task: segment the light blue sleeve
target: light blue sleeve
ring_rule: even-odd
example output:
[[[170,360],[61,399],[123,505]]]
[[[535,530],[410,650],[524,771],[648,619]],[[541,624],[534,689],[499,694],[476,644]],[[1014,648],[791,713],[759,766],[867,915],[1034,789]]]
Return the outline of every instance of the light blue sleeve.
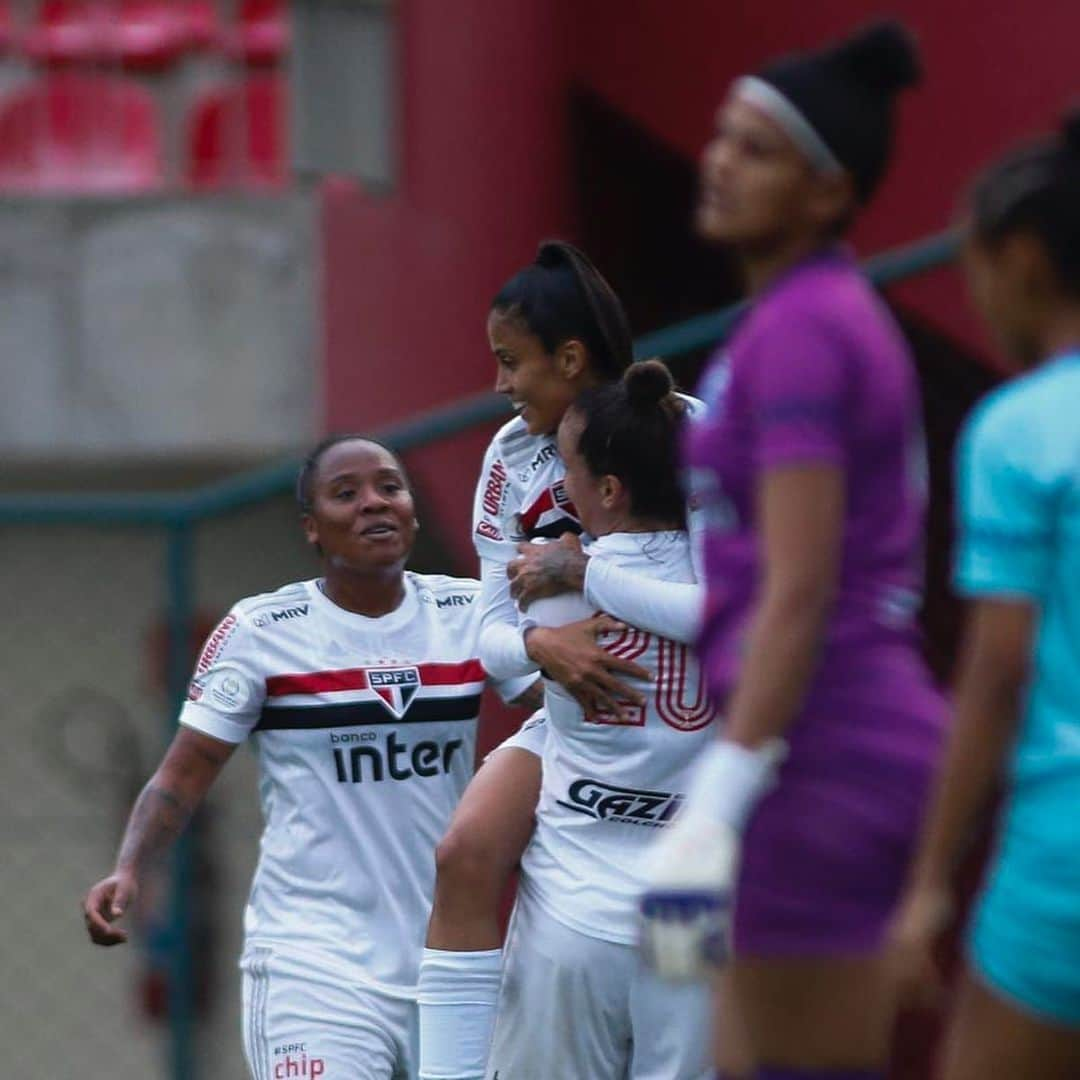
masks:
[[[1041,600],[1045,597],[1053,566],[1055,500],[1052,462],[1045,458],[1045,431],[1025,421],[1026,415],[1006,393],[979,410],[962,436],[957,459],[958,533],[954,575],[957,591],[969,596],[1011,596]]]

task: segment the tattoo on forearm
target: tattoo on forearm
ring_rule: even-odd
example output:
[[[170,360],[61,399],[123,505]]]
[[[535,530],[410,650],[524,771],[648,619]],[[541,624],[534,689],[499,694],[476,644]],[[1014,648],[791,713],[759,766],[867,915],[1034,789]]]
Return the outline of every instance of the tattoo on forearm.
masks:
[[[556,593],[563,591],[579,591],[583,586],[583,575],[584,560],[580,553],[554,547],[544,551],[542,564],[538,575],[538,582],[543,589]]]
[[[140,794],[133,808],[117,860],[117,865],[129,865],[141,870],[162,860],[168,850],[190,821],[194,809],[174,792],[159,786],[151,780]]]

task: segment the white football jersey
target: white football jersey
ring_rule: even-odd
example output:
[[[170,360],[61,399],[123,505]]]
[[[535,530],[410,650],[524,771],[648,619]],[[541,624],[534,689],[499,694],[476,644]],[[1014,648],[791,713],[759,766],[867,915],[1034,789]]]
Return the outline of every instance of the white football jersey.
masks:
[[[538,538],[556,538],[566,532],[581,533],[581,527],[576,511],[565,491],[565,467],[559,455],[554,435],[531,435],[521,417],[515,417],[500,428],[487,449],[474,500],[473,540],[480,557],[506,563],[516,555],[515,544]]]
[[[600,640],[606,649],[651,671],[656,681],[636,683],[647,702],[628,716],[586,716],[576,701],[558,684],[546,680],[547,733],[543,756],[543,780],[535,833],[523,858],[520,888],[556,919],[584,934],[625,945],[635,942],[637,900],[643,884],[640,862],[657,829],[668,823],[680,805],[696,757],[715,735],[716,710],[707,697],[703,676],[689,646],[632,628]],[[593,541],[588,550],[642,576],[687,584],[696,581],[686,532],[614,533]],[[560,625],[593,614],[579,594],[535,602],[528,611],[530,620],[540,625]]]
[[[258,750],[264,827],[258,863],[245,916],[245,942],[301,955],[348,980],[366,983],[394,996],[413,997],[434,886],[434,850],[473,771],[477,720],[486,677],[477,657],[479,619],[477,581],[406,573],[403,604],[386,616],[370,618],[341,609],[311,580],[238,602],[211,635],[198,661],[180,722],[213,737],[237,744],[251,735]],[[510,700],[531,685],[532,677],[503,684],[500,691]]]
[[[581,533],[582,529],[576,510],[565,489],[565,466],[558,452],[555,435],[531,435],[521,417],[515,417],[501,427],[488,446],[474,499],[473,540],[479,557],[505,563],[516,556],[516,543],[541,538],[555,539],[566,532]],[[699,400],[688,395],[680,395],[687,404],[691,415],[695,415],[704,407]],[[690,498],[690,531],[696,532],[695,500]]]

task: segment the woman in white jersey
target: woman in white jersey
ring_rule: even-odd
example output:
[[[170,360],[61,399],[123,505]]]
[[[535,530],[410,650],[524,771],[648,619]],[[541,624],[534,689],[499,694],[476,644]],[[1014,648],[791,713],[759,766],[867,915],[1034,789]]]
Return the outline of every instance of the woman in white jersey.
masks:
[[[625,679],[645,675],[637,664],[600,648],[596,635],[617,625],[603,615],[562,627],[531,627],[520,627],[507,571],[516,572],[530,540],[564,538],[543,548],[565,573],[548,591],[583,590],[591,606],[642,629],[690,642],[697,632],[702,592],[697,585],[662,582],[599,557],[585,560],[575,539],[582,526],[564,485],[565,469],[554,435],[567,408],[588,387],[615,384],[632,362],[632,342],[627,319],[617,296],[585,255],[566,243],[544,243],[535,262],[511,277],[494,298],[488,320],[488,337],[498,365],[497,390],[507,395],[518,414],[497,432],[485,456],[474,508],[474,539],[482,566],[484,612],[480,652],[488,669],[501,676],[541,668],[590,711],[618,712],[625,703],[640,706],[641,696]],[[540,781],[539,751],[543,743],[543,716],[537,717],[485,763],[467,792],[439,849],[436,893],[421,979],[421,1064],[424,1077],[482,1077],[498,991],[502,936],[498,915],[501,896],[531,834]]]
[[[498,1015],[487,1074],[524,1080],[635,1080],[699,1080],[709,1074],[707,989],[701,984],[667,985],[641,965],[636,951],[637,905],[644,851],[680,805],[692,763],[712,738],[716,712],[706,697],[701,672],[687,645],[631,626],[600,638],[606,650],[637,662],[648,672],[648,680],[635,684],[644,704],[617,712],[588,712],[559,684],[546,680],[547,731],[536,830],[523,858],[517,905],[508,942]],[[678,435],[686,408],[663,364],[655,361],[630,367],[622,381],[586,391],[564,416],[557,435],[569,492],[590,541],[589,553],[649,579],[683,585],[695,582],[678,473]],[[589,616],[593,608],[580,593],[534,602],[523,619],[524,625],[557,626]]]
[[[238,602],[211,635],[197,663],[175,739],[132,810],[113,873],[89,890],[83,912],[93,942],[118,945],[128,934],[114,924],[133,903],[145,869],[161,858],[188,821],[237,745],[253,736],[260,757],[260,787],[265,821],[258,864],[245,917],[243,976],[245,1054],[253,1077],[290,1076],[386,1080],[415,1076],[415,984],[433,884],[433,851],[472,772],[477,717],[486,677],[478,658],[479,613],[477,581],[405,572],[417,529],[413,501],[401,462],[385,447],[357,436],[337,436],[317,446],[300,473],[298,492],[307,540],[321,555],[323,576]],[[504,699],[527,696],[532,677],[500,685]]]

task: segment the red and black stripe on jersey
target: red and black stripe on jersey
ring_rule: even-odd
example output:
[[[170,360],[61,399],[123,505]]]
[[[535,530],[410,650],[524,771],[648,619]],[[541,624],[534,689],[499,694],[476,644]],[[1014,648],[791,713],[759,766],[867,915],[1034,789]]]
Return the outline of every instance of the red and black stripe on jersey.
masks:
[[[274,676],[266,678],[266,702],[254,731],[327,729],[332,728],[476,720],[479,714],[485,675],[478,659],[456,663],[430,663],[377,666]],[[373,684],[373,676],[390,672],[416,673],[414,693],[399,709],[394,708]],[[344,701],[325,696],[345,692],[366,692],[372,696]],[[305,703],[274,705],[274,700],[285,698],[309,698]]]
[[[566,533],[581,534],[583,530],[577,515],[577,510],[565,492],[564,480],[560,480],[543,490],[536,500],[519,515],[519,523],[522,534],[529,540],[544,538],[549,539],[556,539]],[[549,518],[552,511],[560,515],[553,520]],[[549,519],[543,522],[546,515]]]

